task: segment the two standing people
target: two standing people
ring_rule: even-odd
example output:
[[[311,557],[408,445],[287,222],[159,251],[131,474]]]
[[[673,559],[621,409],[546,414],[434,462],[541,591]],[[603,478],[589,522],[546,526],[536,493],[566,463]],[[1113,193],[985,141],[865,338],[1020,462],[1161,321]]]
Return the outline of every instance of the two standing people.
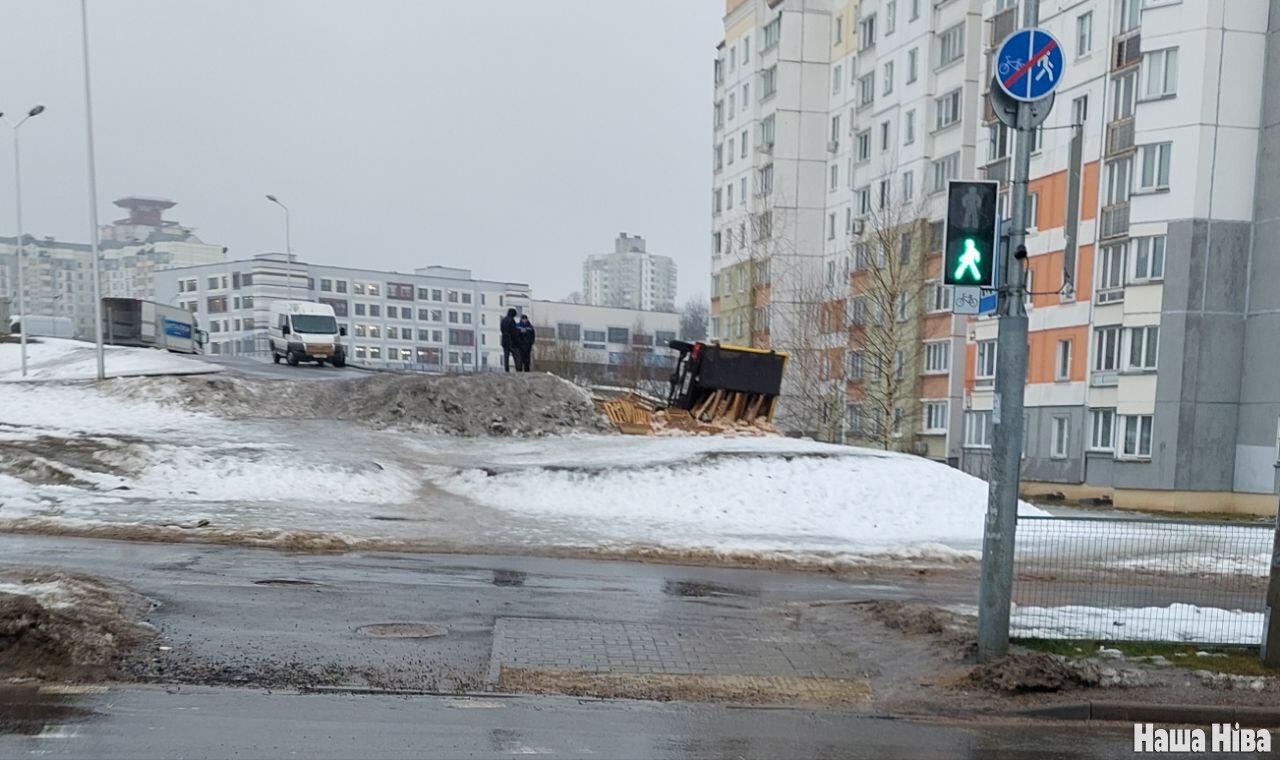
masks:
[[[500,327],[504,371],[510,371],[510,360],[515,357],[517,372],[531,372],[531,356],[536,337],[534,328],[526,314],[517,318],[517,309],[509,308],[505,317],[501,320]]]

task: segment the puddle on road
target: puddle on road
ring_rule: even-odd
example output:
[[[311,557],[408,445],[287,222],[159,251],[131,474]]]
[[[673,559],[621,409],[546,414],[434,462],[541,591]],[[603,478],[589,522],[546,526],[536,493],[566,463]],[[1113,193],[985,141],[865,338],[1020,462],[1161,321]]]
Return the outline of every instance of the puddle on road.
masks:
[[[443,626],[424,623],[381,623],[357,627],[356,631],[364,635],[377,638],[431,638],[445,635],[448,630]]]
[[[493,571],[493,579],[492,583],[494,586],[511,587],[520,587],[524,585],[527,578],[527,573],[520,571],[498,569]]]
[[[32,736],[51,735],[60,731],[63,723],[83,721],[95,715],[94,711],[74,705],[74,696],[66,694],[50,694],[34,687],[0,687],[0,734],[12,734]]]
[[[694,598],[744,596],[757,596],[756,592],[708,582],[667,580],[663,586],[663,593],[670,596]]]

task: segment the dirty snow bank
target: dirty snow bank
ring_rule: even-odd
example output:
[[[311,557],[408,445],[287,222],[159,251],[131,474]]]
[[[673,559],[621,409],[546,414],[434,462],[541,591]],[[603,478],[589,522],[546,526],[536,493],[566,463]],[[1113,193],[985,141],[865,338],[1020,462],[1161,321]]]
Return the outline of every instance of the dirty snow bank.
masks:
[[[143,598],[95,579],[55,572],[0,575],[0,673],[8,677],[78,677],[106,674],[129,651],[152,636],[153,629],[135,620],[149,605]]]
[[[110,386],[109,392],[118,397],[132,399],[154,399],[165,404],[206,411],[230,419],[277,417],[349,420],[373,429],[400,429],[456,436],[537,436],[606,431],[607,425],[595,409],[589,393],[574,384],[548,374],[481,373],[464,375],[380,374],[364,378],[319,383],[302,380],[271,381],[234,377],[155,378]]]
[[[29,339],[27,344],[28,374],[24,379],[21,375],[20,343],[0,342],[0,382],[92,380],[96,378],[97,362],[95,345],[89,342],[66,339],[41,337]],[[221,372],[224,368],[195,359],[157,349],[116,346],[106,346],[104,352],[104,366],[108,377],[163,375],[189,375]]]
[[[607,544],[705,550],[727,554],[773,552],[834,557],[877,555],[937,559],[976,557],[981,542],[988,484],[960,471],[918,457],[810,443],[745,440],[707,445],[700,439],[673,442],[659,438],[638,443],[630,465],[592,463],[506,470],[467,470],[440,481],[440,487],[483,504],[543,521],[591,531]],[[1022,514],[1044,514],[1023,503]],[[671,442],[675,453],[661,450]]]

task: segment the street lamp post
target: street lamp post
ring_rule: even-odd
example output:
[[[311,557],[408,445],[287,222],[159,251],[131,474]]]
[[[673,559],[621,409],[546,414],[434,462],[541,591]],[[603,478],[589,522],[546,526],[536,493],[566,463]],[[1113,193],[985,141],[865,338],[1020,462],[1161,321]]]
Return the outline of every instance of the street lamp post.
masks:
[[[293,281],[292,269],[293,257],[291,243],[290,217],[289,208],[275,196],[267,193],[266,197],[269,201],[279,206],[284,212],[286,241],[286,274],[287,288],[290,295],[292,295]]]
[[[27,120],[40,114],[46,109],[43,105],[37,105],[28,111],[27,115],[15,124],[0,113],[0,117],[11,126],[13,133],[15,196],[17,236],[18,290],[19,302],[18,306],[20,331],[20,350],[21,376],[25,377],[27,373],[27,321],[25,298],[26,285],[24,270],[25,247],[22,220],[22,205],[20,159],[20,128]]]
[[[96,164],[94,146],[87,7],[87,0],[81,0],[81,9],[86,129],[87,176],[89,193],[90,235],[92,262],[96,357],[96,376],[99,381],[105,379],[105,361],[103,335],[103,321],[99,253],[99,239],[96,176]]]

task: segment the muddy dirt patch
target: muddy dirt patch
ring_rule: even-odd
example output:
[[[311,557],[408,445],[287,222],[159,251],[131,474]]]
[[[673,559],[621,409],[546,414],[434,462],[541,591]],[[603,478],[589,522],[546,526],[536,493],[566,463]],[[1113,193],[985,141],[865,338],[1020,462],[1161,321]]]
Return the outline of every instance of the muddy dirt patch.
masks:
[[[153,635],[151,627],[137,622],[137,617],[151,605],[142,597],[96,579],[57,572],[32,572],[0,576],[0,674],[10,677],[62,678],[89,678],[109,675],[122,658]]]
[[[990,690],[1016,693],[1037,692],[1057,692],[1071,689],[1095,687],[1101,684],[1101,674],[1099,668],[1089,661],[1045,653],[1031,653],[1010,655],[974,668],[968,676],[968,682],[972,685]]]
[[[726,702],[756,704],[862,704],[870,700],[870,687],[865,680],[806,677],[768,677],[764,676],[604,673],[502,667],[497,688],[506,691],[528,693],[667,701]]]

